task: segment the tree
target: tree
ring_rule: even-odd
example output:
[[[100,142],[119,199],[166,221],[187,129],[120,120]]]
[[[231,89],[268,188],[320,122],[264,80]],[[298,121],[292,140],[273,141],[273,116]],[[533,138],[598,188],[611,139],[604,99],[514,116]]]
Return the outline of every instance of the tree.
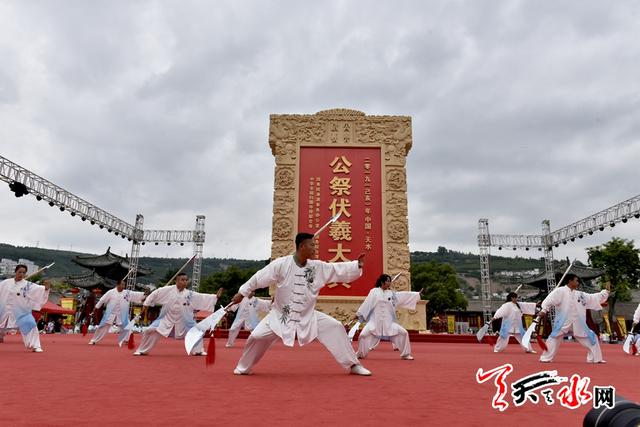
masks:
[[[448,309],[453,310],[465,310],[467,306],[467,300],[460,291],[458,280],[454,268],[447,264],[431,261],[425,263],[415,264],[411,266],[411,276],[412,288],[415,290],[425,289],[424,295],[428,301],[427,308],[427,320],[428,324],[435,315],[443,312]]]
[[[638,288],[640,280],[640,250],[635,248],[633,240],[626,240],[614,237],[613,239],[601,246],[594,247],[588,249],[589,262],[592,267],[605,270],[604,280],[610,282],[612,291],[608,299],[609,311],[608,316],[610,325],[617,330],[617,323],[615,319],[615,305],[617,301],[627,301],[631,300],[630,288]]]
[[[226,306],[234,295],[238,292],[239,287],[245,283],[258,270],[254,268],[241,268],[234,266],[230,266],[224,271],[213,273],[201,281],[200,286],[200,292],[205,293],[216,293],[219,288],[224,288],[224,292],[220,299],[219,304]],[[264,296],[268,295],[268,288],[255,293],[259,296]]]

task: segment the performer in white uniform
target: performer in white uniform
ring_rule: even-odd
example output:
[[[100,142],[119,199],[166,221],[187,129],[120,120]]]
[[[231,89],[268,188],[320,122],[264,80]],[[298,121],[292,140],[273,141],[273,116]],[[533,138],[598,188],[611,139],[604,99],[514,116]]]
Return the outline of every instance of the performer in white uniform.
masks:
[[[606,363],[603,359],[597,336],[586,324],[586,309],[602,310],[601,304],[607,300],[609,295],[609,286],[607,282],[607,288],[598,293],[588,294],[577,290],[579,283],[579,277],[572,273],[568,273],[564,281],[566,286],[559,285],[548,295],[542,303],[542,308],[538,318],[545,316],[547,311],[552,307],[556,307],[555,318],[553,329],[546,342],[548,349],[540,357],[540,362],[551,362],[556,354],[564,336],[571,333],[576,340],[588,350],[587,363]]]
[[[274,301],[270,312],[251,333],[234,373],[238,375],[250,374],[253,366],[258,362],[273,343],[281,339],[286,346],[293,347],[296,337],[300,346],[310,343],[317,338],[331,353],[338,363],[353,374],[360,375],[372,375],[359,362],[349,342],[344,326],[332,317],[315,310],[316,302],[320,289],[328,283],[337,282],[350,282],[361,276],[361,270],[364,260],[364,254],[360,255],[357,261],[334,263],[329,263],[312,259],[315,254],[315,244],[312,233],[299,233],[296,237],[296,254],[278,258],[259,271],[240,287],[239,292],[233,297],[232,302],[237,303],[257,289],[275,285]]]
[[[536,311],[536,303],[517,302],[518,295],[514,292],[510,292],[506,298],[507,302],[502,305],[496,312],[491,320],[502,319],[502,322],[497,341],[494,347],[494,352],[501,352],[507,347],[510,336],[514,336],[518,342],[522,344],[522,338],[525,332],[522,322],[522,318],[523,314],[534,315]],[[536,353],[531,347],[530,342],[527,347],[521,347],[528,353]]]
[[[406,308],[414,311],[416,304],[420,299],[420,292],[396,291],[390,289],[392,280],[388,274],[383,274],[376,280],[376,287],[372,289],[357,311],[356,316],[361,322],[367,322],[358,339],[358,358],[365,358],[370,350],[376,346],[380,339],[388,338],[396,348],[400,350],[401,358],[405,360],[413,360],[408,332],[397,321],[395,312],[399,308]]]
[[[130,303],[142,303],[145,297],[143,292],[124,290],[125,284],[123,280],[119,280],[115,288],[108,291],[103,295],[95,306],[94,311],[106,305],[106,309],[103,315],[100,323],[95,331],[94,336],[89,342],[90,345],[94,345],[101,341],[107,334],[111,326],[114,325],[124,328],[129,322]]]
[[[242,327],[251,332],[258,324],[260,320],[258,316],[259,313],[265,313],[269,312],[271,304],[269,300],[263,300],[255,297],[253,292],[251,292],[248,297],[243,299],[240,304],[230,307],[229,311],[236,311],[236,316],[228,332],[228,339],[226,347],[232,347],[239,332]]]
[[[144,301],[141,317],[146,313],[147,307],[155,305],[163,305],[159,317],[144,331],[141,343],[134,355],[147,355],[161,336],[168,337],[173,329],[175,339],[182,339],[188,330],[195,325],[194,312],[200,310],[213,312],[222,289],[219,290],[217,295],[203,294],[186,289],[188,282],[188,276],[184,273],[179,273],[176,278],[176,285],[162,287],[152,292]],[[207,355],[203,350],[202,339],[192,350],[192,355]]]
[[[49,291],[49,281],[44,281],[44,287],[25,280],[27,269],[26,265],[18,264],[15,269],[15,277],[0,282],[0,342],[2,342],[5,334],[9,330],[17,328],[21,333],[25,347],[34,352],[42,352],[36,321],[32,314],[32,310],[38,311],[48,301]]]

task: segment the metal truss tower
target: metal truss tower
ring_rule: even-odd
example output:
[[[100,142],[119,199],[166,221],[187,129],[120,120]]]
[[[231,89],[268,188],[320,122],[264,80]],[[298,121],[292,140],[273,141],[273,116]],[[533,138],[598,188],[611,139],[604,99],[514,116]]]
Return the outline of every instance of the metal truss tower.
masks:
[[[486,322],[487,316],[486,309],[491,307],[490,292],[485,292],[485,281],[490,290],[489,247],[520,249],[536,249],[544,251],[545,265],[548,293],[557,287],[553,265],[553,247],[574,242],[576,238],[580,239],[597,231],[604,231],[606,227],[614,227],[619,223],[625,223],[632,218],[640,219],[640,194],[552,232],[549,220],[542,221],[542,235],[523,235],[511,234],[489,235],[488,219],[480,219],[478,241],[480,256],[480,267],[483,303],[483,313]]]
[[[205,217],[201,215],[196,216],[195,230],[143,230],[144,217],[138,213],[134,226],[66,190],[14,163],[0,155],[0,180],[9,183],[13,192],[16,185],[22,186],[23,190],[19,195],[16,191],[16,196],[31,194],[39,201],[44,200],[52,207],[57,206],[61,212],[68,211],[71,216],[80,218],[83,222],[87,221],[110,233],[132,242],[132,248],[130,258],[130,265],[134,269],[127,279],[127,288],[131,289],[135,286],[137,278],[137,269],[140,250],[140,245],[147,243],[163,243],[170,245],[174,243],[182,246],[186,243],[194,243],[195,257],[192,281],[194,288],[198,288],[200,281],[203,245],[205,240],[205,233],[204,229]]]

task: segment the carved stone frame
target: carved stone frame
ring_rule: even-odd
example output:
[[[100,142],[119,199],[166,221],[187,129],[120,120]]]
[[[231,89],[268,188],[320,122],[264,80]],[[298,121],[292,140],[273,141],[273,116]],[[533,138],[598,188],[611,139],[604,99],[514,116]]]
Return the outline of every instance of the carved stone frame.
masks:
[[[270,115],[269,143],[275,162],[271,259],[295,252],[294,240],[298,224],[298,183],[299,153],[301,147],[351,147],[372,146],[381,148],[383,263],[384,271],[390,274],[403,273],[394,285],[397,290],[410,290],[410,258],[408,240],[406,157],[412,146],[411,116],[368,116],[359,111],[344,109],[330,109],[311,115]],[[355,312],[364,297],[332,297],[319,298],[317,309],[327,313],[346,323]],[[399,311],[399,320],[407,329],[426,330],[425,307],[427,302],[421,302],[415,311],[406,313]]]

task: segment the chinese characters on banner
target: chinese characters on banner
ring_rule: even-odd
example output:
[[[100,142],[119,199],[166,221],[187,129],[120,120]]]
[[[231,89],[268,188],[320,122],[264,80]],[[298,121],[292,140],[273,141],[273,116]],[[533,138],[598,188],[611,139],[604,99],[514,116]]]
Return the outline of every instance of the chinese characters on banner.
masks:
[[[321,290],[321,295],[339,295],[360,296],[367,295],[379,275],[383,272],[381,163],[380,148],[340,148],[300,147],[300,162],[298,222],[300,231],[314,232],[327,222],[329,218],[340,212],[342,216],[322,233],[316,241],[317,258],[329,262],[354,261],[362,251],[366,254],[363,276],[351,284],[341,283],[330,284]]]

